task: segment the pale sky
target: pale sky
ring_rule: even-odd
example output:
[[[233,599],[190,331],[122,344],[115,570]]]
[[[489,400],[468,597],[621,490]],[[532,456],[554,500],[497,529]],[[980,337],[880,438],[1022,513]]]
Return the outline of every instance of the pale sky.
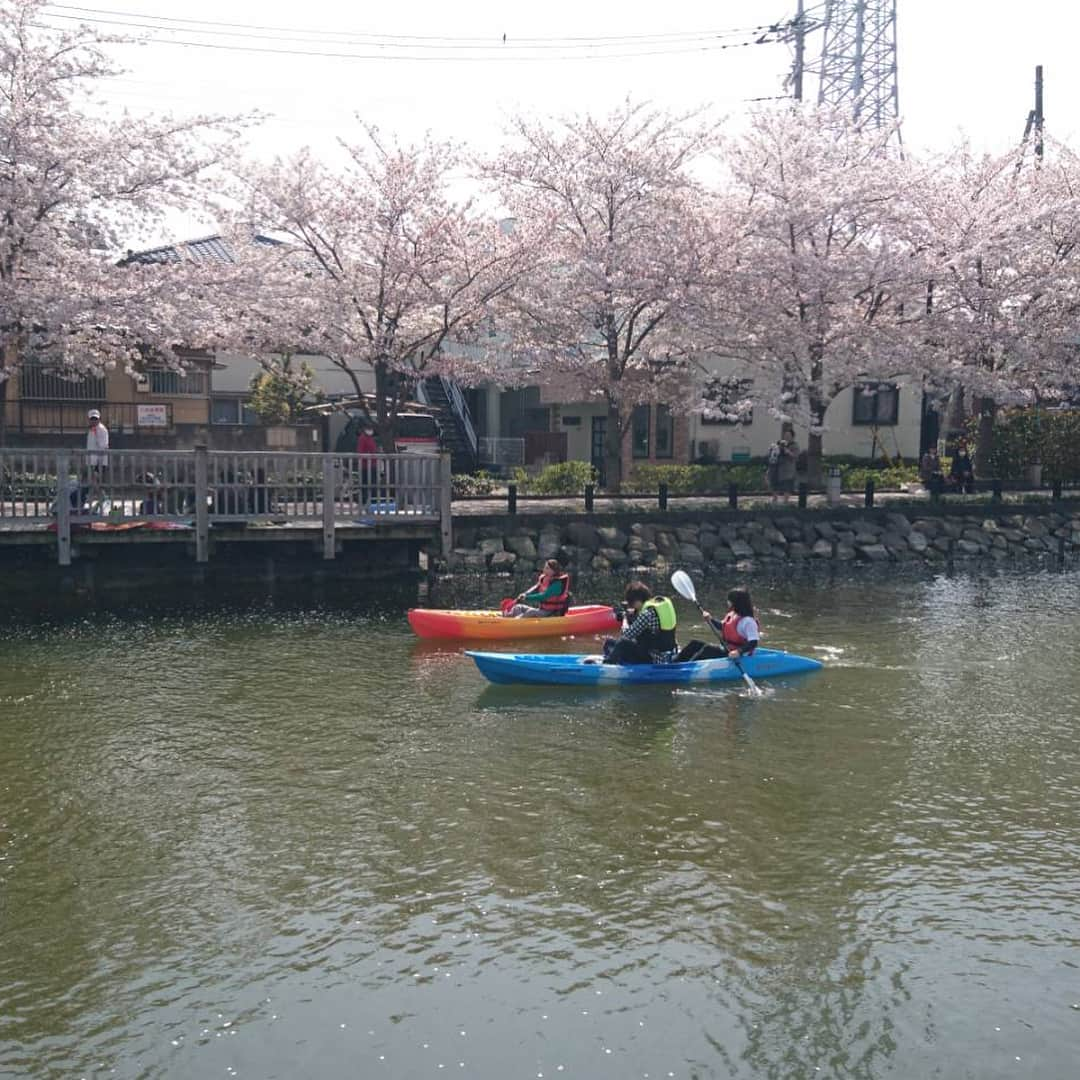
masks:
[[[719,49],[712,46],[752,40],[755,34],[728,32],[792,17],[795,0],[725,0],[707,5],[680,0],[554,0],[525,4],[471,0],[451,4],[429,0],[403,0],[375,7],[324,0],[186,0],[78,0],[82,8],[54,6],[52,13],[123,22],[208,19],[202,36],[193,23],[172,32],[103,24],[103,31],[152,34],[155,43],[112,47],[127,72],[104,91],[115,108],[179,112],[263,110],[273,116],[249,136],[252,154],[270,157],[308,145],[328,151],[338,134],[353,135],[355,114],[407,139],[430,131],[487,150],[498,145],[506,116],[520,110],[545,113],[607,109],[629,95],[675,109],[705,105],[737,122],[749,99],[781,94],[792,51],[784,44]],[[1080,35],[1080,9],[1059,0],[1028,0],[1024,4],[968,0],[898,0],[899,97],[907,147],[942,149],[963,129],[977,148],[998,149],[1019,138],[1033,100],[1034,65],[1044,64],[1047,133],[1072,142],[1078,126],[1071,105],[1080,100],[1080,67],[1073,58]],[[401,56],[397,59],[364,59],[238,51],[240,47]],[[163,43],[170,38],[213,44],[215,49]],[[465,55],[461,39],[478,39],[469,59],[442,59]],[[400,43],[374,45],[375,35],[394,35]],[[811,52],[820,50],[820,34],[808,39]],[[580,38],[614,38],[604,46]],[[816,82],[809,82],[806,97],[816,95]]]

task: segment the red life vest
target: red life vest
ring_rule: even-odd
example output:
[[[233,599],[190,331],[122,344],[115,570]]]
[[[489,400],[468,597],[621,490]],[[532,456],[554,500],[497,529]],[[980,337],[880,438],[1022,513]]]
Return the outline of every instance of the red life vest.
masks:
[[[557,616],[565,616],[568,610],[570,598],[569,588],[570,582],[567,573],[551,578],[552,583],[559,583],[561,587],[560,593],[556,596],[546,598],[540,601],[539,606],[540,610],[551,613]],[[538,580],[538,588],[540,583]]]
[[[743,616],[734,611],[729,611],[724,617],[721,623],[721,634],[725,643],[730,647],[740,649],[750,644],[750,641],[739,634],[737,627]]]

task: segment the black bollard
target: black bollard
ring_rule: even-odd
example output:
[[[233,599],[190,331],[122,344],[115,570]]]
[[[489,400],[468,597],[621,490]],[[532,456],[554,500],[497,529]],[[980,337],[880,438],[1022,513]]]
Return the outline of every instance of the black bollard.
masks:
[[[798,486],[798,509],[807,509],[809,489],[809,484],[803,480]]]
[[[738,509],[738,486],[736,482],[730,482],[728,490],[728,502],[731,509]]]
[[[864,501],[865,508],[872,508],[874,504],[874,495],[875,487],[873,479],[868,477],[865,484]]]
[[[661,482],[658,486],[658,499],[659,509],[662,511],[666,511],[668,506],[668,484]]]
[[[509,484],[507,500],[508,504],[508,513],[514,516],[517,512],[517,488],[516,484]]]
[[[1060,478],[1052,480],[1051,492],[1053,501],[1060,501],[1062,497],[1062,482]]]
[[[585,511],[588,513],[592,513],[594,509],[594,503],[595,487],[591,484],[587,484],[584,489],[585,505]]]
[[[991,501],[994,503],[1000,503],[1002,500],[1002,482],[1000,478],[994,477],[991,482]]]

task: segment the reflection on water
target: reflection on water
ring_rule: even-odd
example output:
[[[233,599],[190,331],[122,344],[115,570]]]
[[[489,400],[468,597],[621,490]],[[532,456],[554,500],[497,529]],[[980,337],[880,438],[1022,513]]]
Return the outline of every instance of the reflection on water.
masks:
[[[105,611],[8,622],[0,630],[0,1076],[192,1076],[757,1077],[1072,1076],[1075,1062],[1080,869],[1080,775],[1075,725],[1080,709],[1080,576],[1067,574],[873,585],[861,582],[758,587],[769,644],[825,657],[823,673],[770,684],[760,700],[732,688],[550,689],[487,686],[457,647],[413,640],[402,618],[407,595],[372,604],[360,595],[134,613]],[[529,650],[596,651],[590,641],[529,643]],[[686,636],[702,633],[699,618],[684,610]]]

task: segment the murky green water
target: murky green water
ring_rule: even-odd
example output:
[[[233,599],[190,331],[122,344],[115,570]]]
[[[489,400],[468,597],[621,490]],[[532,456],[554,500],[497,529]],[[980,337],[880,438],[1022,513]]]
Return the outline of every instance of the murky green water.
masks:
[[[735,689],[588,692],[487,687],[458,651],[414,642],[395,606],[366,614],[339,596],[332,605],[12,621],[0,629],[0,1075],[7,1077],[507,1078],[824,1077],[1066,1078],[1077,1075],[1080,1036],[1080,575],[759,590],[771,643],[832,657],[824,673],[775,685],[758,701]]]

